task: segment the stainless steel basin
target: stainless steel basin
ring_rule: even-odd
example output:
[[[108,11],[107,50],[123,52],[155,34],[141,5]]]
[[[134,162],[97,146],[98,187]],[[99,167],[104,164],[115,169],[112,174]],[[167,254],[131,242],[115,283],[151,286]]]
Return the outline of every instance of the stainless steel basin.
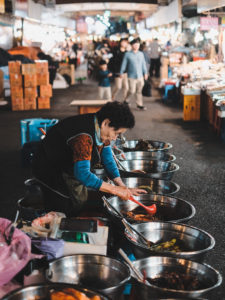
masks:
[[[128,176],[133,175],[131,176],[140,177],[148,177],[156,179],[160,179],[171,180],[175,172],[179,170],[179,166],[176,164],[172,162],[165,162],[157,160],[125,160],[127,161],[122,161],[120,162],[123,167],[123,171],[128,172]],[[134,170],[143,171],[143,173],[135,172],[134,171]]]
[[[188,259],[198,261],[203,261],[206,253],[212,249],[215,245],[215,239],[207,232],[192,226],[181,224],[169,222],[150,222],[146,223],[133,224],[133,226],[136,230],[140,232],[150,241],[157,244],[163,242],[169,241],[173,239],[177,240],[178,244],[181,244],[181,248],[178,252],[164,251],[158,251],[149,249],[148,247],[140,242],[138,236],[135,241],[128,233],[125,229],[125,235],[130,243],[136,258],[144,258],[149,256],[158,255],[174,257]]]
[[[82,285],[87,287],[91,289],[97,290],[102,293],[108,296],[112,299],[116,300],[122,295],[125,283],[130,279],[130,272],[128,266],[116,259],[101,255],[83,254],[78,254],[76,255],[66,256],[58,259],[50,263],[47,272],[47,279],[52,282],[57,282],[70,283]]]
[[[166,152],[172,148],[172,144],[170,143],[160,141],[146,140],[151,144],[152,148],[147,151],[153,152],[158,151],[164,151]],[[136,151],[135,148],[139,140],[129,140],[119,146],[120,147],[126,152],[129,151]]]
[[[101,300],[109,300],[109,298],[97,292],[75,285],[68,284],[62,283],[52,283],[48,284],[43,284],[28,286],[16,290],[8,294],[1,299],[4,300],[32,300],[36,299],[41,300],[50,299],[49,294],[51,290],[61,291],[65,288],[73,288],[81,292],[87,296],[88,297],[90,297],[99,296]]]
[[[193,205],[187,201],[177,198],[169,196],[156,194],[144,194],[137,196],[134,198],[145,205],[151,205],[155,203],[157,207],[157,211],[156,216],[159,221],[169,221],[178,223],[182,223],[187,222],[194,216],[196,211]],[[116,196],[108,198],[108,202],[116,208],[120,212],[123,214],[132,210],[140,206],[130,201],[124,201]],[[140,223],[140,221],[135,221],[134,219],[126,217],[127,220],[132,223]],[[114,212],[109,210],[110,214],[115,218],[120,219]]]
[[[164,299],[168,297],[170,298],[193,299],[199,299],[199,297],[205,297],[221,284],[222,278],[218,271],[206,264],[202,264],[188,260],[183,259],[179,259],[168,257],[164,257],[157,256],[141,259],[133,262],[134,266],[143,273],[144,273],[147,278],[153,279],[157,277],[163,277],[164,272],[175,272],[179,274],[185,274],[190,275],[198,279],[200,283],[200,289],[196,290],[182,290],[170,289],[156,286],[152,284],[149,286],[137,280],[136,281],[135,289],[139,299],[147,300],[150,299]],[[215,298],[209,298],[212,299],[217,299]]]
[[[124,153],[125,158],[124,159],[120,152],[118,150],[116,155],[118,159],[123,160],[147,160],[149,161],[154,160],[158,160],[168,162],[172,162],[176,160],[176,159],[175,155],[166,152],[160,151],[151,152],[147,151],[132,151]]]
[[[177,184],[173,182],[164,180],[160,180],[148,178],[144,178],[132,177],[122,176],[122,179],[124,183],[127,187],[133,188],[141,186],[146,186],[150,187],[149,192],[151,193],[168,195],[169,194],[174,194],[178,192],[180,188],[181,187]]]

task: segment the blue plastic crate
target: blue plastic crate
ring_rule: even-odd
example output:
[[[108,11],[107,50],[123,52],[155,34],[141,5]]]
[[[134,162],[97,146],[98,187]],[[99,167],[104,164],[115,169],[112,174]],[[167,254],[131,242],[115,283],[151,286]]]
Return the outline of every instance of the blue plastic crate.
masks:
[[[46,132],[53,126],[58,123],[59,120],[57,119],[49,119],[38,118],[34,119],[25,119],[20,121],[21,129],[21,145],[23,146],[25,143],[33,141],[40,141],[42,135],[44,134],[40,131],[40,127],[41,128]]]

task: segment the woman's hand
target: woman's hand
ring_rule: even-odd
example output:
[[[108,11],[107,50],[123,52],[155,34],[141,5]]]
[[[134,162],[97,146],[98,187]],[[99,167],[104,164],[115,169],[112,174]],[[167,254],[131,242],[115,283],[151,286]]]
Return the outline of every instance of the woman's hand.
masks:
[[[130,197],[134,195],[135,196],[137,196],[142,193],[147,193],[145,190],[137,188],[129,188],[125,186],[116,186],[106,182],[103,182],[101,188],[100,186],[100,191],[108,193],[115,195],[119,197],[123,200],[129,200]]]
[[[147,191],[143,189],[137,188],[130,188],[129,190],[131,191],[132,195],[139,196],[137,195],[143,194],[147,194]]]
[[[130,188],[118,186],[116,188],[116,192],[115,194],[123,200],[130,200],[128,199],[132,196],[137,196],[143,193],[147,194],[145,193],[148,193],[144,190],[136,188]]]
[[[129,198],[133,195],[131,191],[131,190],[126,187],[121,186],[117,186],[115,190],[115,194],[123,200],[129,200]]]

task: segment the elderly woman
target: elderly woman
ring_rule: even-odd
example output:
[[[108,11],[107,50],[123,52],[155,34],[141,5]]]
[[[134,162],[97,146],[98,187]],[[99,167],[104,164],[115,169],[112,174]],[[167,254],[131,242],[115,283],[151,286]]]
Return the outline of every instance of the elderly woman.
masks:
[[[33,160],[33,172],[36,178],[48,189],[55,192],[65,198],[65,201],[52,201],[51,206],[55,205],[55,209],[77,211],[83,206],[87,199],[88,193],[87,188],[90,188],[118,196],[124,200],[128,200],[131,195],[137,195],[145,191],[135,188],[127,188],[124,184],[121,178],[111,150],[110,142],[117,139],[118,135],[123,133],[128,129],[134,127],[135,123],[134,117],[128,105],[115,101],[106,103],[97,113],[91,114],[85,114],[67,118],[61,121],[49,130],[45,138],[41,141],[40,146]],[[108,183],[97,177],[91,170],[98,162],[102,164],[108,176],[114,184]]]

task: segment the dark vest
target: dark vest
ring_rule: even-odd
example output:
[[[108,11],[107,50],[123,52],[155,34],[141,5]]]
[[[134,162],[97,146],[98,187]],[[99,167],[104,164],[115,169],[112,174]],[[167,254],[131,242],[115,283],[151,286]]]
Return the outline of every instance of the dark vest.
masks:
[[[100,161],[100,157],[97,148],[95,137],[95,131],[94,118],[95,114],[85,114],[67,118],[61,121],[50,129],[47,134],[45,138],[41,142],[39,148],[34,158],[33,163],[33,170],[34,176],[41,180],[52,187],[60,191],[65,191],[65,185],[62,177],[62,173],[65,172],[70,175],[73,175],[73,153],[71,148],[68,143],[69,140],[79,134],[84,133],[90,135],[93,141],[93,145],[91,161],[91,166],[92,166]]]

